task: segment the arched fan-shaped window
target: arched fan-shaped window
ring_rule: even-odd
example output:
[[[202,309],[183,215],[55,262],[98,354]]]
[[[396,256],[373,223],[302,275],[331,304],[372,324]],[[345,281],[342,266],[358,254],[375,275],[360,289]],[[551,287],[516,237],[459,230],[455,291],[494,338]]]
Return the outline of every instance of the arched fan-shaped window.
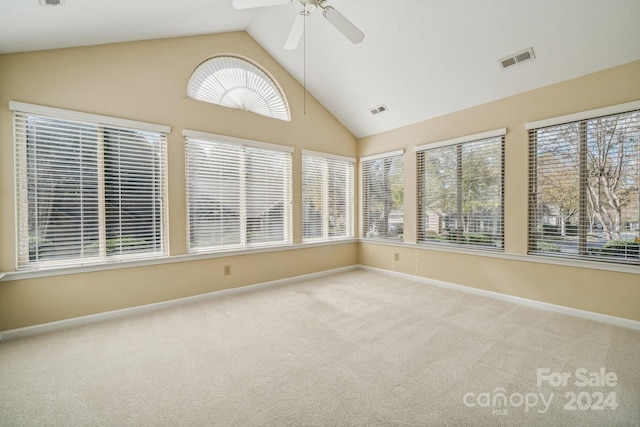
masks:
[[[197,67],[190,78],[187,91],[189,97],[231,108],[239,109],[286,121],[290,121],[289,109],[285,97],[275,81],[264,71],[254,64],[242,58],[226,55],[208,59]]]

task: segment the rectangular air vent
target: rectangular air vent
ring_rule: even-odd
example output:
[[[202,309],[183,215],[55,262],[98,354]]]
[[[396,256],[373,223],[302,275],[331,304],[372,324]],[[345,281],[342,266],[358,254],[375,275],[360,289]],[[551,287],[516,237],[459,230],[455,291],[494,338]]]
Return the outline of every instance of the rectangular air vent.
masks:
[[[382,105],[372,108],[369,110],[371,114],[376,115],[380,113],[384,112],[388,110],[386,106]]]
[[[63,6],[65,2],[65,0],[40,0],[41,7],[42,6]]]
[[[506,57],[499,60],[500,66],[504,69],[518,64],[524,62],[532,60],[536,57],[535,56],[532,47],[522,51]]]

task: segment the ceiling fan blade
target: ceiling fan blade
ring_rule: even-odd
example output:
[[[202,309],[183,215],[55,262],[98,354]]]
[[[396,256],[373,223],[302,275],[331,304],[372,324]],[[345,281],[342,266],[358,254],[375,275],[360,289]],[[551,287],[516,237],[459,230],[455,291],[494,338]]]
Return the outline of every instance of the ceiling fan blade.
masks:
[[[304,31],[304,22],[305,16],[304,12],[297,16],[291,29],[285,44],[284,48],[287,50],[292,50],[296,49],[303,35]]]
[[[232,6],[236,9],[245,9],[262,7],[269,6],[281,5],[290,3],[292,0],[233,0]]]
[[[323,12],[326,19],[337,29],[354,44],[362,42],[365,36],[363,32],[361,31],[339,12],[331,7],[326,7]]]

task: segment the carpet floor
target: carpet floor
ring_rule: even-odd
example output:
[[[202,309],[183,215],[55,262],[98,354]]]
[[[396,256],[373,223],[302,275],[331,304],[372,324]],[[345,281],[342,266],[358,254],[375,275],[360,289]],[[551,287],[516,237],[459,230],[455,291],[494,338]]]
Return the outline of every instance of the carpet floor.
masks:
[[[628,329],[536,309],[367,270],[356,270],[233,294],[225,294],[201,301],[137,315],[0,343],[0,425],[5,426],[175,426],[640,426],[640,331]]]

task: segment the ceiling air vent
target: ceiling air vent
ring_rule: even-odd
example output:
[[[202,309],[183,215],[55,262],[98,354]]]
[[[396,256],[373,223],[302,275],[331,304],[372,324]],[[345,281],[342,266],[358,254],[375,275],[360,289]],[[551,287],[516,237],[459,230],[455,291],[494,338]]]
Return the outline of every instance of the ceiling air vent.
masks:
[[[372,115],[376,115],[380,113],[384,112],[388,110],[386,106],[382,105],[372,108],[369,110]]]
[[[522,51],[501,59],[499,61],[501,68],[505,69],[523,62],[529,61],[534,59],[535,57],[532,47]]]
[[[42,6],[62,6],[65,4],[65,0],[40,0],[41,7]]]

